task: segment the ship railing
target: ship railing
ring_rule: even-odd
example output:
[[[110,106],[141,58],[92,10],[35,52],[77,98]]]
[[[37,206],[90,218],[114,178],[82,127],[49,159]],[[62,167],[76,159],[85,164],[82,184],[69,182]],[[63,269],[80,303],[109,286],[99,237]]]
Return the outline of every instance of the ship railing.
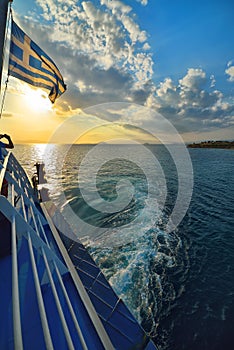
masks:
[[[42,282],[39,278],[39,273],[37,264],[38,258],[38,252],[44,260],[45,270],[47,272],[48,280],[44,279],[43,284],[50,283],[57,308],[69,349],[75,349],[71,336],[68,324],[65,319],[62,306],[60,302],[54,280],[54,271],[55,271],[62,291],[63,291],[65,298],[82,345],[82,349],[88,349],[86,345],[71,303],[67,294],[63,281],[62,276],[68,272],[67,268],[57,256],[39,236],[37,232],[28,224],[5,197],[1,195],[0,198],[0,211],[10,223],[11,229],[11,237],[12,275],[12,315],[14,334],[14,345],[17,350],[23,349],[23,343],[20,308],[20,299],[19,295],[20,291],[19,284],[19,273],[18,258],[19,246],[18,242],[24,237],[28,243],[28,249],[31,261],[30,261],[33,273],[35,289],[36,290],[38,306],[47,350],[48,349],[53,349],[53,343],[48,324],[48,320],[42,290]],[[12,191],[12,203],[13,199],[14,188]],[[37,256],[35,256],[35,251],[37,251]]]
[[[34,191],[26,174],[12,153],[6,153],[4,161],[0,165],[0,190],[2,188],[4,181],[7,186],[7,190],[4,195],[0,194],[0,211],[10,225],[11,243],[12,275],[12,313],[14,340],[14,345],[15,349],[20,350],[24,348],[23,344],[22,327],[21,323],[22,317],[20,306],[19,260],[20,240],[24,237],[28,245],[28,249],[29,253],[41,322],[45,341],[47,349],[54,349],[52,338],[48,322],[48,317],[42,291],[42,285],[46,281],[41,282],[39,276],[38,257],[39,253],[44,262],[45,270],[47,277],[47,281],[50,285],[61,322],[67,343],[69,349],[75,349],[69,327],[64,316],[63,309],[55,286],[54,275],[56,274],[68,308],[80,341],[82,349],[88,349],[77,318],[63,281],[63,276],[74,269],[64,258],[70,260],[64,251],[59,258],[50,247],[51,241],[48,240],[44,227],[47,222],[44,217],[40,212],[38,208]],[[88,310],[97,332],[105,349],[114,349],[98,318],[92,306],[88,305],[91,312]],[[84,294],[86,293],[81,282],[74,272],[71,275],[79,294],[82,300],[89,304],[91,300],[85,300]]]

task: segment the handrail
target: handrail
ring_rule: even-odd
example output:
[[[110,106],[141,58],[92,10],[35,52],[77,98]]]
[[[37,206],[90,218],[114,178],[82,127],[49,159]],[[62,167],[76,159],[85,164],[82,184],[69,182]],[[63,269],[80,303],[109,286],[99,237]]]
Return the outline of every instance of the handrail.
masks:
[[[39,252],[42,247],[44,249],[50,261],[51,260],[55,260],[58,265],[61,274],[64,274],[68,272],[67,268],[64,264],[45,242],[37,235],[35,231],[24,219],[18,212],[9,202],[4,196],[0,195],[0,211],[8,220],[12,225],[12,222],[14,217],[16,223],[17,231],[17,239],[21,239],[22,236],[26,238],[27,239],[29,233],[31,237],[34,248],[38,250]]]
[[[45,339],[46,347],[48,350],[52,350],[54,349],[49,329],[46,313],[43,299],[41,290],[40,285],[35,259],[32,246],[31,238],[29,232],[28,234],[28,239],[29,249],[32,266],[36,291],[38,302],[38,304],[43,331]]]
[[[31,188],[30,198],[32,197],[33,189],[32,191],[32,186],[31,182],[27,173],[22,167],[16,158],[13,153],[9,152],[11,153],[11,157],[10,157],[9,161],[13,161],[11,162],[13,163],[12,170],[14,170],[14,175],[16,179],[20,179],[19,178],[22,180],[24,184],[24,188]]]
[[[47,258],[43,249],[42,248],[42,253],[44,260],[47,272],[50,282],[55,301],[59,315],[62,325],[67,342],[69,350],[75,350],[71,337],[66,320],[63,313],[62,308],[58,295],[52,276],[49,266]]]
[[[18,273],[17,253],[16,234],[16,223],[15,216],[13,216],[12,221],[12,294],[13,316],[13,321],[14,337],[14,341],[15,349],[23,350],[22,333],[21,327],[20,310],[19,292]]]
[[[46,201],[45,203],[40,203],[45,216],[50,226],[51,230],[63,257],[69,270],[75,285],[90,317],[97,332],[101,340],[103,345],[106,350],[114,350],[113,345],[99,317],[97,314],[95,309],[82,283],[68,254],[54,225],[53,222],[48,213],[45,205]]]
[[[74,311],[68,295],[62,279],[56,264],[54,261],[54,265],[55,269],[60,285],[65,297],[70,312],[76,329],[80,339],[83,350],[88,350],[88,348],[86,344],[82,333],[78,322]]]
[[[41,220],[45,222],[45,220],[42,215],[36,207],[33,201],[30,200],[30,197],[27,196],[23,189],[23,188],[20,187],[18,183],[12,176],[9,172],[10,171],[6,171],[5,173],[5,177],[8,182],[10,185],[14,184],[15,191],[17,194],[18,195],[23,196],[25,204],[29,207],[31,204],[33,207],[34,212],[38,214],[40,216]],[[8,170],[13,171],[11,168]],[[14,204],[13,205],[14,207]]]
[[[41,255],[44,261],[44,266],[49,283],[52,289],[52,292],[62,326],[64,335],[67,341],[67,345],[70,350],[74,350],[75,348],[70,332],[70,328],[71,324],[68,325],[64,315],[64,311],[59,298],[55,285],[53,271],[55,271],[73,323],[80,341],[81,346],[83,350],[88,350],[84,337],[80,328],[78,320],[67,292],[62,277],[63,274],[68,272],[67,267],[51,249],[50,245],[43,226],[47,221],[35,205],[33,199],[30,199],[30,189],[25,188],[25,182],[18,175],[18,165],[14,168],[14,157],[9,152],[4,160],[3,167],[0,172],[1,180],[6,179],[8,184],[8,190],[10,194],[10,201],[5,197],[0,194],[0,210],[11,224],[12,234],[12,286],[13,324],[15,348],[20,350],[23,349],[23,339],[21,327],[21,315],[19,297],[19,288],[17,256],[17,243],[23,235],[28,243],[28,248],[39,312],[46,348],[52,350],[54,346],[49,327],[42,290],[42,283],[39,279],[37,263],[34,254],[33,246]],[[109,344],[103,347],[109,350],[113,349],[111,342],[105,338],[109,339],[105,332],[100,320],[96,314],[97,321],[93,322],[97,333],[102,343]],[[102,329],[101,336],[97,325],[99,321]],[[94,317],[90,315],[89,306],[87,311],[92,321]],[[85,300],[81,294],[81,300]],[[80,288],[77,293],[80,295]],[[97,313],[93,309],[93,314]],[[18,204],[16,205],[16,197]],[[70,273],[73,281],[71,272]]]

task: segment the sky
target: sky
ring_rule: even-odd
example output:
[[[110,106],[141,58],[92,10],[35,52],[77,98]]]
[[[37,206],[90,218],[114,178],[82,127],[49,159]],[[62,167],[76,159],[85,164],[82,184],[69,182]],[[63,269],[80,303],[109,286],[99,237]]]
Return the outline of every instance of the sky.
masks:
[[[77,129],[77,142],[94,143],[114,137],[133,138],[143,142],[153,142],[157,139],[158,114],[173,126],[185,142],[215,139],[234,139],[234,0],[124,0],[92,0],[88,1],[62,0],[14,0],[12,7],[15,21],[55,62],[59,68],[67,85],[67,91],[52,105],[47,96],[49,92],[34,88],[10,76],[0,128],[1,133],[10,133],[16,143],[49,143],[57,129],[62,142],[68,140],[63,134],[69,134],[72,127]],[[72,117],[73,123],[66,122]],[[6,71],[3,77],[3,83],[6,78]]]

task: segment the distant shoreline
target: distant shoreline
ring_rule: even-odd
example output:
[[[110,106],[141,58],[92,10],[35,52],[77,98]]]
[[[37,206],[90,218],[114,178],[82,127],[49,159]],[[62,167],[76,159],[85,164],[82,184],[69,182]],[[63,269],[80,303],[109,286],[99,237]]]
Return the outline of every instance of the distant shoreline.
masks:
[[[204,142],[189,144],[186,146],[189,148],[210,148],[227,149],[234,149],[234,141],[202,141]]]

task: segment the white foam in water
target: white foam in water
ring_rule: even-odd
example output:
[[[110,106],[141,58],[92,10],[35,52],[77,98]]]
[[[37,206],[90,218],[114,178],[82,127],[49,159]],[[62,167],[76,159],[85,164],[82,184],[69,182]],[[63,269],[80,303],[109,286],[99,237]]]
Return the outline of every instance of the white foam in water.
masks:
[[[173,236],[168,239],[168,234],[160,230],[156,226],[146,233],[144,225],[147,221],[147,218],[142,224],[142,231],[134,232],[129,231],[129,236],[125,236],[125,244],[117,246],[113,242],[113,230],[109,230],[109,241],[104,237],[89,242],[89,248],[91,253],[100,266],[118,295],[124,300],[139,322],[147,323],[147,330],[153,337],[156,333],[157,329],[157,316],[162,306],[163,291],[164,287],[162,279],[164,278],[165,269],[176,267],[176,255],[173,254],[173,246],[179,246],[179,238],[175,235],[173,241]],[[173,285],[170,285],[171,292],[169,292],[168,301],[171,301],[177,297]],[[170,255],[159,251],[163,245],[167,248]],[[110,241],[110,246],[103,251],[103,244]],[[159,242],[157,238],[160,235],[164,240],[164,244]],[[157,265],[161,272],[158,274],[154,269]]]

